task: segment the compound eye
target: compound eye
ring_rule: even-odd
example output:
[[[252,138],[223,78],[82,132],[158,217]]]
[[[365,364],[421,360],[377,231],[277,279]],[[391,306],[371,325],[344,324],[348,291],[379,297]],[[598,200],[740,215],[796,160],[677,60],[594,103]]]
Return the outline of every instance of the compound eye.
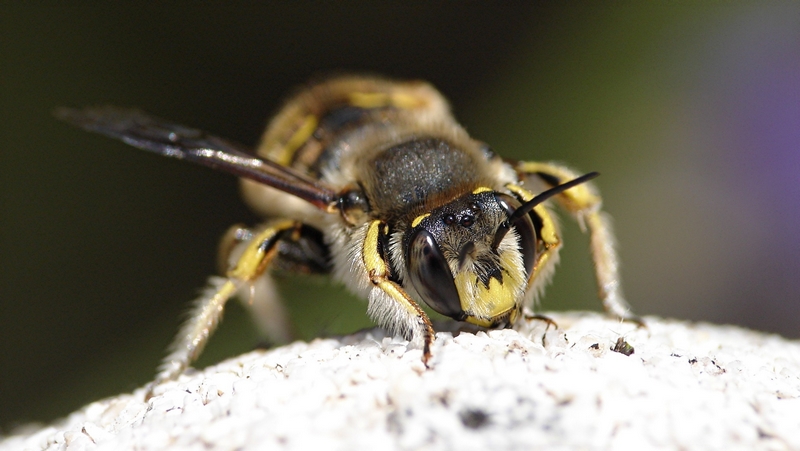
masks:
[[[410,282],[426,304],[439,313],[458,320],[464,316],[460,303],[460,300],[452,274],[445,258],[432,235],[426,229],[418,229],[411,238],[407,256],[407,268]]]
[[[537,243],[536,233],[529,213],[510,224],[516,229],[519,239],[519,245],[523,258],[525,268],[526,276],[530,277],[536,258],[536,241]],[[495,193],[495,197],[498,203],[508,215],[510,217],[521,204],[515,199],[508,195],[500,193]]]

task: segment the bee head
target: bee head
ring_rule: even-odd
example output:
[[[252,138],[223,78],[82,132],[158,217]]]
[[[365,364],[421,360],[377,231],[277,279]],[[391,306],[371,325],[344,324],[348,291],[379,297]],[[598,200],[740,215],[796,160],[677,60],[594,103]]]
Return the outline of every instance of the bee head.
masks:
[[[509,218],[521,204],[514,197],[485,188],[479,188],[416,218],[406,235],[405,245],[407,272],[410,283],[428,305],[437,312],[450,317],[484,326],[501,326],[514,321],[536,258],[536,235],[530,216],[526,214],[509,223]]]
[[[414,219],[404,239],[406,270],[410,283],[426,304],[439,313],[455,319],[487,327],[497,327],[513,323],[522,306],[522,302],[537,256],[537,236],[529,213],[534,207],[551,197],[597,176],[597,173],[590,173],[543,192],[523,204],[512,196],[486,188],[479,188]]]

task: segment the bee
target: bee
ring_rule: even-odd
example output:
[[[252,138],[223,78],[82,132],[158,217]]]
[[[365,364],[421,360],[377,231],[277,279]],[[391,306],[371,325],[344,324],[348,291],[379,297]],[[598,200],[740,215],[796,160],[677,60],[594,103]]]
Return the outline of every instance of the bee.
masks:
[[[589,233],[600,299],[609,315],[638,322],[625,301],[620,288],[615,240],[607,217],[601,210],[601,197],[588,181],[598,173],[582,175],[560,164],[504,160],[485,144],[470,137],[454,118],[444,97],[433,86],[421,81],[404,82],[365,76],[344,76],[313,83],[291,96],[268,126],[254,155],[243,146],[192,128],[168,122],[137,110],[108,107],[56,110],[56,117],[79,127],[115,138],[143,150],[223,170],[239,177],[244,201],[267,220],[254,228],[233,227],[221,241],[222,275],[210,277],[159,369],[154,385],[177,378],[197,358],[221,319],[226,302],[237,295],[248,300],[273,340],[280,342],[290,339],[286,316],[270,278],[270,269],[328,274],[368,301],[367,314],[379,325],[421,347],[425,365],[429,360],[435,331],[423,304],[442,315],[485,328],[509,328],[526,316],[554,271],[561,245],[558,226],[545,201],[552,198]]]

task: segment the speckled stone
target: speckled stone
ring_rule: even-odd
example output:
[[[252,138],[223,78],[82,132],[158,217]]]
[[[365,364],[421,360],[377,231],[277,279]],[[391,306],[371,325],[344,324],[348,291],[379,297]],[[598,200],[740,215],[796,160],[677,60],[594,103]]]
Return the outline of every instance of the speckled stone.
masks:
[[[92,403],[55,424],[3,439],[0,450],[232,450],[236,449],[357,450],[643,449],[752,450],[800,449],[800,342],[734,327],[647,318],[647,329],[620,323],[592,313],[561,313],[552,315],[560,329],[545,331],[545,324],[537,320],[516,329],[454,334],[438,332],[429,369],[421,363],[421,351],[375,330],[344,337],[295,343],[278,349],[248,353],[158,387],[154,398],[144,402],[145,389]],[[629,343],[634,353],[614,352],[622,349]]]

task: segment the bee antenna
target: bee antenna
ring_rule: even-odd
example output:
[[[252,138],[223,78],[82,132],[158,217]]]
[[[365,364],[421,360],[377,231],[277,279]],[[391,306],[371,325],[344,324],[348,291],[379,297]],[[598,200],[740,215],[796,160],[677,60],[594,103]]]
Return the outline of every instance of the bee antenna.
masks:
[[[552,197],[565,191],[573,187],[584,183],[600,175],[598,172],[591,172],[549,189],[537,195],[530,200],[526,202],[514,211],[498,228],[494,241],[493,248],[496,249],[514,222],[530,212],[533,208]]]

